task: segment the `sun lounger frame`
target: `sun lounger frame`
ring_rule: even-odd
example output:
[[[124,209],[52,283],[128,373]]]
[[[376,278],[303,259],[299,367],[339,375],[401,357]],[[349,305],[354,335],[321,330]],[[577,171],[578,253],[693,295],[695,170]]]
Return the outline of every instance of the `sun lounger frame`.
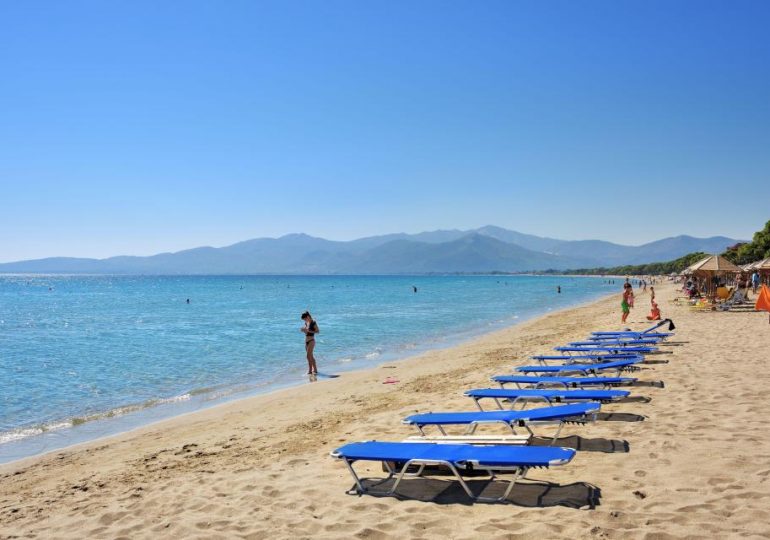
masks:
[[[394,496],[400,483],[404,478],[415,477],[421,477],[427,466],[445,467],[450,471],[470,499],[477,502],[499,503],[506,502],[515,484],[524,479],[531,468],[546,468],[546,466],[541,467],[525,466],[499,466],[489,467],[481,464],[475,460],[464,460],[465,464],[474,470],[487,472],[490,482],[499,479],[496,473],[509,473],[513,475],[511,479],[506,480],[507,484],[504,494],[500,497],[486,497],[474,495],[453,462],[445,460],[414,458],[405,462],[397,471],[390,462],[383,460],[368,460],[350,459],[335,450],[330,453],[331,457],[343,460],[355,482],[355,491],[349,489],[348,493],[366,494],[374,496]],[[357,461],[380,461],[384,466],[388,474],[387,478],[373,484],[368,488],[364,486],[353,465]],[[387,482],[394,478],[396,479],[392,487],[386,491],[379,491],[371,489]],[[569,461],[559,460],[548,465],[560,465]],[[418,467],[416,472],[407,472],[412,465]]]
[[[509,422],[501,419],[479,420],[468,422],[465,432],[459,435],[451,435],[447,433],[442,424],[437,423],[423,424],[402,420],[403,424],[415,426],[421,435],[409,437],[412,441],[421,440],[425,442],[451,442],[451,438],[458,442],[472,444],[495,444],[493,440],[503,438],[509,444],[528,444],[531,438],[537,436],[529,426],[558,425],[556,432],[553,436],[550,445],[554,444],[558,438],[565,424],[578,424],[583,425],[594,422],[600,407],[593,411],[586,414],[561,417],[557,419],[539,420],[519,419],[513,422]],[[475,436],[476,430],[480,425],[502,424],[511,430],[511,436]],[[441,436],[431,436],[425,433],[424,428],[427,424],[433,426],[440,432]],[[527,431],[528,435],[519,435],[516,431],[516,427],[523,428]],[[478,408],[483,412],[477,401]]]
[[[615,401],[611,399],[609,400],[575,398],[571,399],[570,398],[564,399],[560,396],[551,397],[539,395],[521,396],[513,398],[509,398],[500,396],[476,396],[468,394],[469,390],[464,395],[473,399],[480,412],[485,412],[480,403],[481,399],[489,399],[493,400],[500,410],[515,410],[518,404],[522,404],[522,409],[529,403],[538,402],[544,402],[551,407],[554,403],[558,404],[577,403],[594,401],[608,403]],[[510,407],[506,409],[502,404],[500,400],[510,402]]]
[[[564,377],[557,376],[543,376],[521,375],[518,381],[508,381],[499,379],[506,376],[494,376],[489,379],[499,384],[501,388],[505,388],[505,384],[514,384],[519,389],[526,389],[521,385],[526,385],[535,389],[545,389],[555,386],[566,389],[578,389],[598,386],[605,389],[610,389],[619,386],[633,384],[638,379],[627,377],[609,377],[596,375],[593,377],[588,376],[584,377],[574,377],[581,380],[580,382],[574,381],[569,382],[557,380]],[[615,382],[600,382],[597,380],[602,378],[611,379],[620,379]],[[530,383],[525,380],[529,378],[538,380]],[[591,381],[595,378],[596,382]]]

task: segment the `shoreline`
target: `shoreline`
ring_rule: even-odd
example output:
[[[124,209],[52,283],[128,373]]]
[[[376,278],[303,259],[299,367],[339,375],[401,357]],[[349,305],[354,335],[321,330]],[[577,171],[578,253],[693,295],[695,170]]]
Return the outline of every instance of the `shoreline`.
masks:
[[[0,466],[0,536],[125,538],[301,538],[324,537],[394,538],[551,537],[657,538],[767,536],[770,517],[770,446],[761,414],[763,389],[770,380],[763,357],[770,344],[766,313],[699,312],[667,301],[675,296],[673,285],[655,287],[664,316],[676,320],[676,339],[634,375],[646,382],[663,381],[666,387],[646,384],[630,388],[636,400],[601,406],[608,418],[589,425],[565,427],[558,445],[580,448],[574,460],[566,466],[531,472],[536,483],[514,488],[510,504],[471,504],[460,494],[441,500],[347,495],[353,481],[343,465],[329,457],[329,452],[345,443],[364,440],[402,440],[414,432],[399,421],[415,412],[473,410],[473,403],[461,394],[468,388],[489,386],[489,376],[507,372],[531,355],[549,352],[553,346],[585,337],[592,329],[647,328],[647,296],[640,294],[627,326],[620,324],[616,295],[533,319],[451,348],[434,351],[339,378],[233,402],[77,447]],[[428,493],[455,493],[447,479],[408,481]],[[361,465],[364,476],[383,478],[381,467]],[[382,384],[390,376],[399,383]]]
[[[203,392],[193,389],[183,394],[166,398],[156,398],[148,402],[122,405],[109,410],[87,415],[70,419],[63,419],[49,424],[29,426],[24,431],[41,429],[39,432],[0,444],[0,468],[24,460],[37,457],[117,436],[182,416],[193,414],[229,403],[291,389],[309,383],[304,377],[293,378],[294,373],[286,373],[270,381],[252,381],[244,384],[239,391],[237,386],[220,387],[208,392]],[[331,361],[331,370],[345,374],[378,369],[382,363],[407,361],[433,351],[447,350],[549,315],[599,302],[613,295],[600,294],[595,298],[551,310],[550,306],[521,317],[512,315],[508,320],[488,323],[459,332],[459,336],[447,335],[426,344],[410,349],[405,347],[383,352],[376,365],[365,365],[365,359],[361,358],[347,365],[338,361]],[[44,448],[40,451],[23,451],[30,448]]]
[[[121,441],[149,430],[161,428],[166,424],[173,425],[187,421],[194,421],[196,415],[207,416],[219,410],[250,405],[259,401],[285,398],[288,393],[297,389],[307,389],[319,383],[329,385],[340,382],[343,377],[319,380],[312,383],[306,381],[231,399],[226,399],[198,409],[165,417],[118,432],[86,440],[40,453],[0,463],[0,475],[18,468],[33,465],[38,461],[49,458],[54,454],[60,455],[79,451],[114,440]],[[537,314],[508,325],[464,339],[458,342],[439,347],[432,347],[417,353],[385,360],[375,366],[346,371],[346,375],[355,375],[359,378],[372,376],[384,368],[389,368],[384,364],[393,364],[418,366],[423,357],[449,352],[460,347],[471,347],[477,342],[497,339],[515,330],[521,330],[542,320],[552,317],[562,316],[570,312],[610,301],[616,294],[602,295],[602,297],[544,313]]]

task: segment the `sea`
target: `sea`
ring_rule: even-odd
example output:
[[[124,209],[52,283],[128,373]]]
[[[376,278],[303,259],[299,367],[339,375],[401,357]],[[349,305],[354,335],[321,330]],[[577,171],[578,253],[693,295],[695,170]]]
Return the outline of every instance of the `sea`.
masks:
[[[320,325],[315,353],[322,376],[313,384],[322,384],[326,376],[372,367],[431,349],[446,347],[548,312],[591,301],[618,289],[603,278],[584,277],[504,275],[367,276],[222,276],[0,275],[0,464],[139,427],[155,421],[243,397],[309,382],[300,314],[308,309]]]

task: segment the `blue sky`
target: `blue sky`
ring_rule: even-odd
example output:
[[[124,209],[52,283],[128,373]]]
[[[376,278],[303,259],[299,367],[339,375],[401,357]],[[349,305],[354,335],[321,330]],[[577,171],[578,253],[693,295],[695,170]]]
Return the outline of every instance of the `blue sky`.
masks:
[[[0,261],[59,255],[104,257],[119,254],[149,254],[300,231],[337,240],[390,232],[497,225],[534,234],[570,239],[599,238],[633,245],[675,234],[749,236],[770,218],[770,1],[459,2],[259,1],[196,2],[74,1],[3,2],[0,6]]]

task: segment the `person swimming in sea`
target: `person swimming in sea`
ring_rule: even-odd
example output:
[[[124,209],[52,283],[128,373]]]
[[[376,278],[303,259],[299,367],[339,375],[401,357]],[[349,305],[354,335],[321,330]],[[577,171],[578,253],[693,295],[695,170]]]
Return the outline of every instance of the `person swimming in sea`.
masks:
[[[300,329],[305,335],[305,346],[308,365],[308,374],[317,374],[318,372],[315,358],[313,353],[315,345],[315,334],[319,333],[320,330],[316,322],[308,311],[307,311],[300,316],[306,325]]]

